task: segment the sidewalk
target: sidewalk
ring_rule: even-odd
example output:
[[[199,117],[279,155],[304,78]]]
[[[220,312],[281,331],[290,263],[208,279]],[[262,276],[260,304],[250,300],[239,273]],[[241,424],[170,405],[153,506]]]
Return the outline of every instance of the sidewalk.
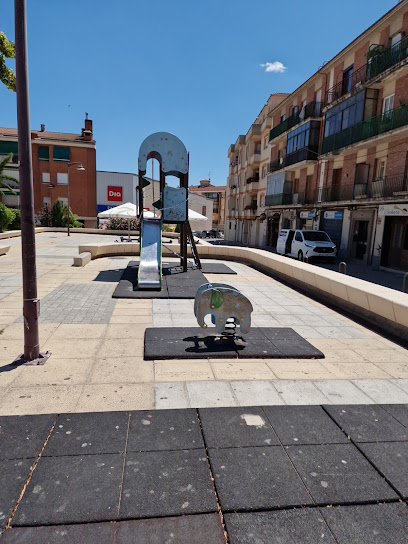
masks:
[[[408,537],[407,475],[408,467],[408,405],[363,406],[359,405],[201,409],[48,415],[0,417],[0,527],[6,529],[0,539],[1,544],[85,543],[192,544],[269,544],[273,542],[284,544],[406,544]]]

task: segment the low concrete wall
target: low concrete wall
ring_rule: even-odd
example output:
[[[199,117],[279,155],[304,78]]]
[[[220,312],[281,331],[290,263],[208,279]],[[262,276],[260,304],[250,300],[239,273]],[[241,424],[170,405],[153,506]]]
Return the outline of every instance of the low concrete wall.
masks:
[[[86,228],[71,228],[70,231],[72,233],[87,234],[110,235],[117,236],[121,236],[125,237],[128,236],[128,231]],[[36,233],[49,232],[67,232],[67,227],[36,227],[35,231]],[[0,239],[6,239],[21,236],[21,230],[15,230],[13,231],[7,231],[3,233],[0,233]],[[163,238],[178,238],[180,234],[173,232],[164,232],[163,230],[162,235]],[[139,230],[134,231],[130,231],[130,236],[139,236]]]
[[[390,334],[406,341],[408,337],[408,294],[345,275],[271,253],[264,250],[240,247],[205,245],[197,245],[200,257],[237,261],[247,264],[265,273],[282,280],[295,288],[303,290],[310,296],[323,302],[329,303],[358,317]],[[116,243],[114,244],[91,244],[79,246],[80,253],[86,251],[91,253],[92,259],[110,255],[139,255],[140,248],[138,243]],[[180,253],[180,244],[172,244],[171,248],[175,253]],[[169,256],[173,255],[167,248],[163,247],[163,256]]]
[[[0,245],[0,255],[3,255],[7,254],[10,248],[10,246]]]

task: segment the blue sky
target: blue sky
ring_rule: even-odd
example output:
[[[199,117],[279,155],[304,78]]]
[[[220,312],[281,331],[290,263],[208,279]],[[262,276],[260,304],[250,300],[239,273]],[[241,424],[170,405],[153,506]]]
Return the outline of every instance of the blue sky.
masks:
[[[130,0],[28,0],[28,28],[31,128],[38,129],[43,122],[49,131],[80,132],[86,111],[94,123],[94,136],[97,142],[97,169],[136,173],[138,149],[144,138],[155,131],[170,131],[182,139],[190,153],[190,183],[195,184],[210,173],[213,184],[224,185],[228,174],[227,150],[240,134],[246,132],[272,92],[291,92],[328,60],[396,4],[397,0],[316,0],[312,2],[261,0],[255,3],[239,0],[156,0],[149,2]],[[13,93],[0,84],[0,126],[16,127],[16,99]],[[14,38],[14,0],[0,0],[0,28],[10,39]],[[266,71],[268,63],[283,63],[284,71]]]

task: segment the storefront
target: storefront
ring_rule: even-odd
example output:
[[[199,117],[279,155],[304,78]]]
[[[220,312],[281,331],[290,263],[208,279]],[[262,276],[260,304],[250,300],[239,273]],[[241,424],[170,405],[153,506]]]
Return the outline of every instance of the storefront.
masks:
[[[381,265],[402,270],[408,270],[408,204],[404,203],[403,204],[385,205],[379,207],[378,215],[384,222],[384,229],[381,256]]]
[[[340,248],[341,242],[342,229],[343,221],[343,211],[328,210],[323,212],[321,219],[320,226],[320,230],[324,231],[328,234],[332,241],[336,244],[337,248]]]
[[[315,215],[314,212],[306,211],[301,211],[299,215],[298,226],[299,229],[308,230],[312,230],[313,228],[313,220]]]

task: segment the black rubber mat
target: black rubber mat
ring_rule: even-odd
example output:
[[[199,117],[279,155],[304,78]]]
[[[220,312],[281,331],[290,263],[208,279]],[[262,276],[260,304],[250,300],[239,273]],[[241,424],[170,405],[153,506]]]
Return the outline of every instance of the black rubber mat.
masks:
[[[290,328],[252,328],[250,332],[241,339],[226,338],[217,336],[214,329],[204,329],[197,327],[158,327],[156,328],[147,328],[145,332],[144,355],[145,360],[170,359],[224,358],[228,357],[249,358],[288,358],[309,359],[324,358],[323,354],[306,340]]]

